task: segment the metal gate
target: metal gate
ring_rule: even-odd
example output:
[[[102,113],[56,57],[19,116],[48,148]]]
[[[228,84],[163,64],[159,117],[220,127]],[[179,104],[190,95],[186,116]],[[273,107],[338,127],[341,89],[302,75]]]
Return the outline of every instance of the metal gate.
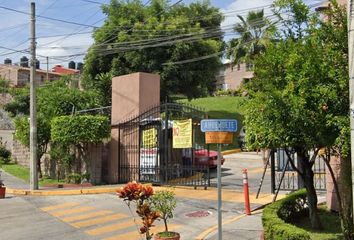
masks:
[[[149,110],[141,114],[111,127],[118,132],[118,174],[119,182],[123,183],[134,180],[158,184],[201,186],[206,186],[210,185],[209,165],[196,164],[196,153],[200,153],[204,151],[205,155],[209,157],[209,151],[208,146],[204,144],[204,136],[200,129],[200,120],[206,117],[205,112],[201,109],[186,104],[172,103],[166,103],[153,107]],[[192,122],[192,148],[176,149],[172,148],[172,125],[174,120],[185,120],[190,118]]]
[[[281,184],[279,190],[284,190],[289,191],[296,190],[302,187],[302,183],[299,177],[297,172],[292,168],[290,164],[286,164],[288,158],[286,154],[284,149],[277,149],[275,153],[275,183],[277,187]],[[314,185],[317,190],[322,191],[326,190],[326,166],[324,161],[321,157],[317,157],[314,164],[312,168],[314,173]],[[294,161],[296,168],[298,163],[296,153],[292,152],[291,157]],[[283,179],[281,180],[283,173],[284,168],[286,167]]]

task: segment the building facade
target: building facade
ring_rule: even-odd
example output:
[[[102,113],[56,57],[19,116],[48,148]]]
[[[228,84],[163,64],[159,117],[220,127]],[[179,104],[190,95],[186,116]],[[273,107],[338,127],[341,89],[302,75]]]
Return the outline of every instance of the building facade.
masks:
[[[216,89],[226,90],[239,88],[243,82],[246,82],[250,80],[253,76],[252,66],[244,63],[235,65],[229,62],[225,63],[220,71],[218,76],[216,76]]]
[[[10,86],[17,87],[25,86],[25,85],[29,84],[30,80],[30,68],[26,67],[23,67],[15,65],[7,64],[0,64],[0,77],[10,82]],[[41,85],[42,84],[47,81],[52,81],[60,79],[60,77],[63,75],[59,73],[49,72],[39,69],[36,69],[36,78],[37,84]]]

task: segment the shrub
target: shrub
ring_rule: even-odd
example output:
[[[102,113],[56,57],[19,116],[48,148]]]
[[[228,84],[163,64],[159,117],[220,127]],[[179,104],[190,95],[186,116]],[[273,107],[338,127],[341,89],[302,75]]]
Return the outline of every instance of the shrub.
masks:
[[[299,240],[307,240],[311,239],[309,233],[302,229],[290,224],[292,220],[305,215],[308,213],[306,202],[306,190],[302,189],[289,195],[285,198],[269,205],[265,208],[263,212],[262,219],[263,226],[265,233],[265,239],[276,239]]]
[[[5,164],[9,162],[11,159],[11,151],[10,151],[7,149],[6,148],[4,144],[0,141],[0,160],[4,162]]]

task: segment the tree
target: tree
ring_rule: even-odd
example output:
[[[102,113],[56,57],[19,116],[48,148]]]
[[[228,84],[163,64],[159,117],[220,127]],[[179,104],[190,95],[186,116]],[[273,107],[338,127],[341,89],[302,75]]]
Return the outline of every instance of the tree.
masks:
[[[286,148],[292,147],[297,154],[300,166],[296,167],[292,158],[290,162],[304,182],[307,192],[312,228],[322,228],[317,212],[317,198],[314,184],[312,167],[318,152],[320,148],[332,146],[340,135],[343,128],[336,119],[343,117],[348,117],[349,102],[347,74],[346,32],[346,24],[342,18],[340,23],[323,23],[314,17],[306,29],[295,28],[296,34],[290,33],[278,41],[270,45],[265,52],[255,62],[255,77],[247,86],[251,97],[245,119],[245,125],[247,126],[246,141],[253,148],[265,147],[269,148],[282,147]],[[302,5],[300,1],[289,0],[290,4],[301,4],[295,8],[300,11]],[[302,26],[299,22],[295,20],[295,25]]]
[[[275,25],[271,23],[269,19],[264,16],[264,11],[263,9],[259,11],[250,11],[247,15],[246,19],[240,15],[237,16],[241,22],[237,23],[234,28],[235,32],[241,36],[231,40],[228,44],[228,52],[227,56],[232,59],[233,64],[238,64],[241,62],[252,63],[254,58],[258,55],[264,51],[267,44],[271,39],[275,31]]]
[[[128,1],[124,0],[112,0],[110,4],[103,6],[103,12],[107,15],[107,19],[102,27],[96,30],[94,34],[95,42],[85,57],[84,76],[83,84],[86,88],[97,85],[95,82],[104,80],[97,75],[108,73],[117,76],[140,71],[161,74],[161,93],[162,99],[173,93],[182,93],[191,98],[205,95],[213,89],[213,82],[221,64],[220,58],[216,53],[222,50],[222,32],[220,28],[222,17],[218,9],[210,6],[208,1],[193,3],[187,6],[181,3],[169,5],[167,0],[152,0],[150,5],[146,6],[139,0]],[[176,62],[206,56],[212,54],[216,55],[200,61],[190,62],[184,64],[173,64]],[[111,98],[109,93],[106,98]]]
[[[96,93],[91,91],[84,91],[74,88],[69,88],[64,80],[62,80],[38,89],[37,102],[37,132],[38,130],[37,139],[37,166],[39,173],[39,177],[42,177],[41,167],[41,160],[43,154],[47,152],[48,146],[51,140],[51,120],[56,116],[73,114],[75,110],[80,110],[97,107],[99,101]],[[16,132],[15,134],[17,139],[25,146],[29,147],[30,141],[30,128],[28,120],[29,108],[29,88],[25,88],[20,90],[16,90],[14,101],[8,104],[5,109],[12,112],[17,118],[15,121]]]
[[[54,117],[51,122],[51,139],[54,143],[58,143],[65,148],[62,149],[70,150],[74,149],[76,154],[72,154],[77,165],[76,173],[81,174],[82,167],[82,163],[86,163],[86,170],[89,166],[85,155],[88,143],[97,143],[102,141],[110,136],[110,126],[109,119],[103,116],[81,115],[76,115],[72,116],[62,116]]]

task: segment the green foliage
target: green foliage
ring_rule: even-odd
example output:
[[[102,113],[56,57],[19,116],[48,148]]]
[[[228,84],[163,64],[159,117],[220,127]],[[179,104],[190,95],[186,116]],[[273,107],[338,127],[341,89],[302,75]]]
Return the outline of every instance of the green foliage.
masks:
[[[20,114],[29,115],[29,101],[30,103],[29,89],[28,87],[24,87],[22,88],[17,88],[11,89],[10,93],[13,97],[13,101],[9,102],[10,103],[5,104],[4,109],[8,112],[13,116],[16,116]]]
[[[0,161],[4,162],[5,164],[9,162],[10,162],[11,158],[11,151],[6,148],[4,143],[3,143],[0,138]]]
[[[240,35],[240,37],[233,39],[229,42],[227,47],[228,49],[227,57],[231,59],[234,64],[238,64],[242,62],[252,63],[255,57],[261,53],[265,51],[266,46],[271,40],[274,34],[275,30],[275,26],[264,14],[264,9],[259,11],[252,11],[248,12],[246,19],[240,15],[236,15],[241,21],[234,26],[234,31]]]
[[[108,118],[103,116],[79,115],[73,116],[65,116],[55,117],[52,121],[51,125],[51,129],[52,141],[64,144],[74,144],[74,145],[82,143],[97,143],[110,136],[110,126]]]
[[[173,217],[173,212],[176,207],[177,201],[176,203],[175,195],[173,191],[165,190],[161,190],[163,191],[158,191],[151,197],[151,201],[152,209],[160,213],[160,216],[163,220],[165,224],[165,232],[168,232],[168,228],[167,223],[168,219],[174,218]]]
[[[83,182],[81,181],[89,181],[90,179],[90,174],[82,174],[76,173],[72,173],[68,175],[67,176],[66,182],[67,181],[69,183],[79,184]]]
[[[220,89],[218,90],[213,94],[216,96],[234,96],[241,97],[242,93],[242,89],[230,89],[224,90]]]
[[[158,73],[161,77],[161,88],[162,100],[166,96],[173,93],[184,93],[189,99],[205,95],[213,90],[213,83],[221,62],[218,56],[191,63],[178,65],[174,64],[165,64],[208,55],[220,52],[223,47],[220,25],[223,17],[217,8],[211,7],[208,1],[198,2],[187,5],[180,3],[172,6],[168,0],[154,0],[146,7],[142,1],[114,0],[111,3],[103,6],[103,12],[107,15],[107,19],[102,27],[96,30],[94,34],[95,43],[90,49],[85,58],[83,86],[88,90],[92,85],[97,89],[108,91],[106,78],[101,79],[100,74],[108,73],[115,76],[138,72]],[[213,29],[213,38],[203,39],[203,34]],[[105,102],[109,101],[110,93],[107,93]],[[96,83],[99,81],[105,82],[104,84]]]
[[[1,78],[0,79],[0,93],[8,93],[10,84],[9,80],[8,80]]]
[[[289,195],[283,199],[269,205],[263,210],[262,221],[263,226],[265,233],[265,239],[277,239],[300,240],[307,240],[311,239],[310,234],[304,230],[293,225],[289,223],[294,220],[298,217],[303,215],[306,211],[305,205],[306,197],[306,190],[300,190],[296,192]]]

